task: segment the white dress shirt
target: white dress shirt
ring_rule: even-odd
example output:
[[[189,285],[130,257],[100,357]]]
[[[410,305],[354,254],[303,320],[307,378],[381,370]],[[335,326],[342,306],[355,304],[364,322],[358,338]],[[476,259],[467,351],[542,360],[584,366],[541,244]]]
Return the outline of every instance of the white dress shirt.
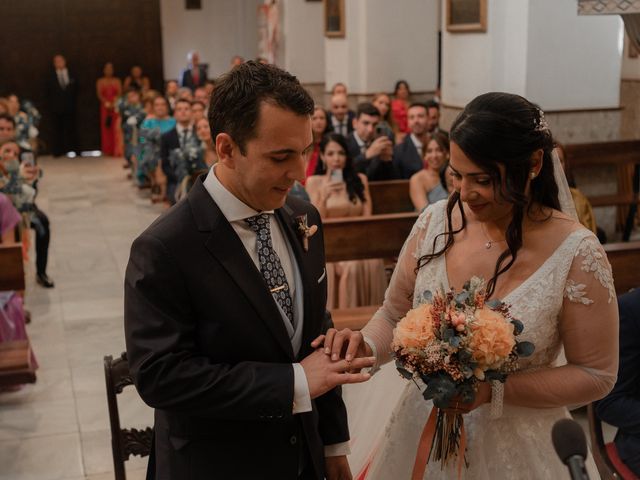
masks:
[[[348,128],[347,124],[348,120],[348,115],[345,116],[342,121],[339,121],[336,117],[332,115],[331,118],[332,123],[334,131],[335,132],[341,134],[345,137],[347,137],[348,133]]]
[[[67,67],[62,69],[56,70],[56,72],[60,86],[65,89],[68,84],[69,84],[69,78],[68,71]]]
[[[413,143],[418,153],[422,158],[423,154],[423,144],[412,132],[410,135],[411,140]]]
[[[192,125],[190,124],[186,127],[181,125],[180,123],[176,123],[176,130],[178,135],[179,141],[181,147],[184,148],[183,141],[184,140],[188,140],[188,139],[192,134]],[[184,137],[184,133],[186,130],[187,134],[186,138]]]

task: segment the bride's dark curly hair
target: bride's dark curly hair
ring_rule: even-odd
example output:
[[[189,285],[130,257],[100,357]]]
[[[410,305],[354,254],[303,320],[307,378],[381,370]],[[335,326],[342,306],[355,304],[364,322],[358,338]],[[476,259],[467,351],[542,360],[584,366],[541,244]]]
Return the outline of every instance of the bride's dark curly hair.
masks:
[[[491,92],[479,96],[472,100],[458,116],[451,127],[450,138],[473,162],[491,177],[496,195],[513,206],[512,218],[505,233],[507,248],[497,260],[493,276],[487,284],[487,295],[491,296],[495,290],[498,277],[512,266],[522,245],[522,226],[525,213],[529,216],[534,205],[559,210],[558,187],[555,181],[552,157],[554,143],[552,135],[544,119],[543,113],[539,107],[519,95],[497,92]],[[455,235],[466,227],[466,220],[459,192],[452,192],[447,205],[447,231],[437,235],[433,242],[432,253],[420,257],[416,270],[444,254],[453,244]],[[542,168],[538,176],[531,181],[529,197],[524,193],[532,165],[531,160],[532,154],[539,149],[543,150]],[[452,230],[452,212],[457,205],[463,222],[459,230]],[[445,247],[436,252],[436,241],[441,236],[446,236]],[[504,166],[504,180],[500,172],[499,164]]]

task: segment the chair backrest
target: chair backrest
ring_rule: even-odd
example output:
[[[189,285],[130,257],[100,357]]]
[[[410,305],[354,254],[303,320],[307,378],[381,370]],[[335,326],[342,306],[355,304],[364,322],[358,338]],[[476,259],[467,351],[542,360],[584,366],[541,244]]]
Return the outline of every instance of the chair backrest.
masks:
[[[616,480],[621,479],[617,472],[608,455],[605,444],[602,429],[601,421],[597,415],[595,409],[595,405],[592,403],[587,406],[587,413],[589,425],[591,449],[594,459],[602,480]]]
[[[110,421],[112,451],[115,476],[115,480],[126,480],[124,462],[128,460],[131,455],[148,456],[150,452],[153,439],[153,430],[150,426],[143,430],[133,429],[121,429],[120,424],[117,397],[125,387],[133,384],[125,351],[116,360],[111,356],[104,356],[104,367],[107,397]]]
[[[19,244],[11,244],[9,245],[0,245],[0,265],[2,265],[0,272],[0,291],[14,290],[19,291],[25,289],[25,279],[22,252],[22,246]]]

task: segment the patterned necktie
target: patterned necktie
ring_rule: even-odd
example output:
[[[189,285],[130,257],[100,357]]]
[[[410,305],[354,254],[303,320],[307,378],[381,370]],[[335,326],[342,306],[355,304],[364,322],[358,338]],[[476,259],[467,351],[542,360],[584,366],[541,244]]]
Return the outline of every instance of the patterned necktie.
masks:
[[[256,233],[257,239],[257,248],[260,270],[264,278],[266,284],[272,294],[288,318],[293,326],[293,306],[290,293],[290,289],[280,260],[277,254],[273,248],[270,230],[270,220],[268,214],[259,214],[245,220],[251,229]]]
[[[181,148],[185,148],[187,143],[189,131],[186,127],[183,131],[182,135]]]

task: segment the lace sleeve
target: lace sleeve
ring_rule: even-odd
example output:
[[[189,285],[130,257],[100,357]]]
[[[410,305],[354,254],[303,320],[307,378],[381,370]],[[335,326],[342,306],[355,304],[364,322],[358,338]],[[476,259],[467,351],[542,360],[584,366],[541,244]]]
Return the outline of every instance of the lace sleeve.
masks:
[[[618,310],[610,267],[604,251],[593,235],[582,240],[576,251],[567,279],[563,294],[564,300],[558,323],[567,361],[564,366],[514,374],[507,378],[504,393],[505,403],[538,408],[581,405],[603,398],[614,387],[618,365]]]
[[[396,324],[413,306],[413,295],[415,286],[417,261],[420,256],[420,249],[426,234],[433,210],[431,206],[426,208],[418,218],[401,251],[388,288],[382,306],[364,328],[362,332],[366,342],[370,345],[376,357],[376,368],[390,360],[390,347],[393,336],[393,330]]]

